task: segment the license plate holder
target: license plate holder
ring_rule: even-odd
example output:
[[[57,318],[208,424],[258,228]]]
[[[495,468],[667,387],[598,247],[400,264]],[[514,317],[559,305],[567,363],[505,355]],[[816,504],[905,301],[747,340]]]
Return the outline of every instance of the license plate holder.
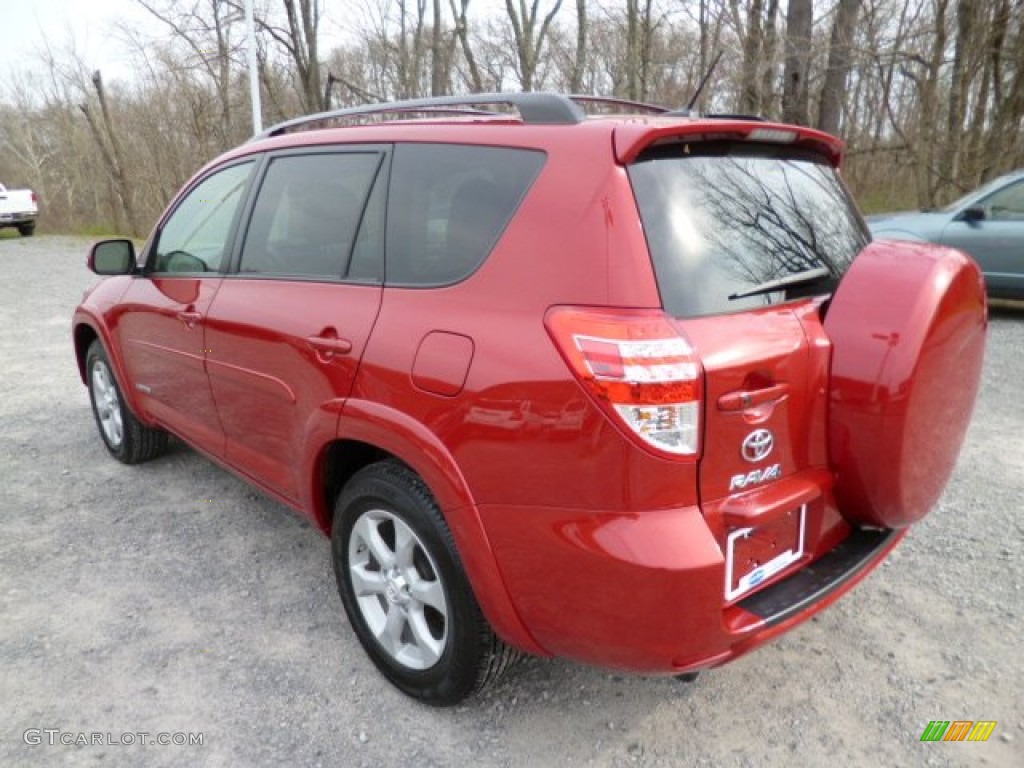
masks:
[[[779,573],[785,570],[801,559],[804,553],[807,505],[802,505],[799,509],[793,510],[766,523],[732,530],[727,537],[725,599],[730,602],[750,592]]]

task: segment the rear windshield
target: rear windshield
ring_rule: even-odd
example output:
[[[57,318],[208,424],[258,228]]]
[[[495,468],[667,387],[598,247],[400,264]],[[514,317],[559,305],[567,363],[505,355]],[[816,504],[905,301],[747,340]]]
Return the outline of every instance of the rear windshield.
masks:
[[[656,148],[644,154],[628,169],[655,269],[664,308],[675,316],[696,316],[742,310],[804,296],[830,292],[870,238],[835,170],[824,158],[787,147],[739,142],[695,142]],[[808,272],[806,280],[785,289],[767,290],[767,284]]]

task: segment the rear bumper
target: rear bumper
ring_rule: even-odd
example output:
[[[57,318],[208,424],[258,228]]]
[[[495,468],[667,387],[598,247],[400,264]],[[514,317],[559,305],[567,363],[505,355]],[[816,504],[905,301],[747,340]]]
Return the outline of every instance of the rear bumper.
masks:
[[[724,600],[725,557],[698,507],[630,513],[482,506],[480,512],[508,591],[525,626],[545,651],[555,655],[601,666],[652,674],[670,674],[717,666],[756,648],[821,611],[851,589],[887,556],[906,531],[854,530],[837,545],[789,575],[730,605]]]
[[[37,212],[15,212],[11,213],[0,213],[0,227],[11,226],[16,226],[35,222],[37,216]]]
[[[887,553],[901,536],[896,530],[854,529],[849,536],[830,552],[781,581],[741,601],[737,605],[744,610],[763,619],[767,627],[780,624],[823,601],[867,569],[868,570]]]

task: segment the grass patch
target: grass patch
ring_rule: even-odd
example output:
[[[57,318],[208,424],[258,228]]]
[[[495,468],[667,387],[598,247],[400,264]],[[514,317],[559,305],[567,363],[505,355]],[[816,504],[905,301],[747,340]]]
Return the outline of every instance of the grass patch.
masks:
[[[107,224],[93,224],[82,227],[78,227],[68,234],[99,239],[107,238],[126,237],[123,233],[117,231]]]
[[[855,196],[858,206],[864,214],[896,212],[901,211],[913,211],[918,210],[916,198],[913,194],[894,194],[888,190],[880,190],[874,189]]]

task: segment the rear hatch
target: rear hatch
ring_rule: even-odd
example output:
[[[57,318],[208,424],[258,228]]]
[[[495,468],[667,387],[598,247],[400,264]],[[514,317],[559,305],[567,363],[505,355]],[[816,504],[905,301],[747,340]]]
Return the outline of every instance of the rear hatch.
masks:
[[[870,238],[834,168],[835,158],[817,148],[741,138],[668,137],[638,153],[628,167],[664,307],[693,348],[704,372],[698,478],[701,506],[726,555],[725,599],[732,602],[785,575],[845,535],[849,528],[826,502],[833,478],[828,469],[827,409],[831,344],[823,329],[821,307]],[[796,133],[774,129],[764,135],[773,139],[798,138]]]

